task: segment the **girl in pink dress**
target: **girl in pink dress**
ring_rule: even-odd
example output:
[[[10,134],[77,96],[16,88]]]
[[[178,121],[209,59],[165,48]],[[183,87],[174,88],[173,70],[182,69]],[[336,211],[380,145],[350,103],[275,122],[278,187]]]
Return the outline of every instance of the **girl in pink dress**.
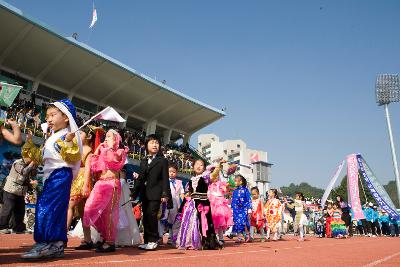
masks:
[[[206,167],[210,173],[211,183],[208,188],[208,193],[207,193],[209,201],[210,201],[212,217],[216,234],[217,234],[220,243],[222,246],[224,242],[223,235],[226,230],[233,225],[232,212],[231,208],[229,206],[229,201],[225,197],[228,191],[228,186],[227,182],[219,180],[219,173],[221,169],[221,165],[219,163],[217,166],[213,165]]]
[[[85,205],[84,213],[83,226],[88,227],[93,226],[100,234],[104,245],[97,247],[96,252],[115,252],[115,242],[119,217],[119,206],[121,194],[121,184],[118,175],[124,165],[126,160],[127,148],[119,148],[121,142],[121,138],[117,131],[111,129],[107,132],[105,142],[100,145],[94,154],[90,159],[85,175],[94,174],[99,177]]]

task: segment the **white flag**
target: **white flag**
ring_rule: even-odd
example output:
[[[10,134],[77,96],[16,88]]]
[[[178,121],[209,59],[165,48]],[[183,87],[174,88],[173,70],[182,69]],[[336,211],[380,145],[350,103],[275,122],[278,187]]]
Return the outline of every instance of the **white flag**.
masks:
[[[96,115],[93,119],[106,120],[108,121],[121,122],[119,123],[127,121],[126,120],[120,116],[118,112],[117,112],[111,107],[109,106],[107,107]]]
[[[48,124],[46,123],[42,123],[41,126],[41,128],[44,134],[46,134],[48,129]]]
[[[90,25],[89,28],[92,28],[95,24],[97,20],[97,12],[95,8],[93,8],[92,20]]]
[[[327,187],[321,200],[321,205],[323,208],[326,202],[328,197],[329,197],[330,193],[332,190],[334,185],[342,170],[345,163],[345,160],[343,160],[337,168],[334,175],[331,179]]]

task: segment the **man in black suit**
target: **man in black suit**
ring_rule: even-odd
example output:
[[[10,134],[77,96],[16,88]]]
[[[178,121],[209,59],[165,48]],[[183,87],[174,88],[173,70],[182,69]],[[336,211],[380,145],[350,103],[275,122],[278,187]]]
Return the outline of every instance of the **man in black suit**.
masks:
[[[136,179],[133,191],[133,199],[140,195],[143,211],[144,244],[139,246],[140,249],[149,250],[155,250],[158,245],[159,236],[158,225],[158,220],[157,216],[162,202],[167,203],[171,198],[171,193],[169,184],[168,161],[160,152],[161,143],[159,138],[155,135],[150,135],[146,137],[145,144],[147,155],[141,162],[139,174],[135,177]]]

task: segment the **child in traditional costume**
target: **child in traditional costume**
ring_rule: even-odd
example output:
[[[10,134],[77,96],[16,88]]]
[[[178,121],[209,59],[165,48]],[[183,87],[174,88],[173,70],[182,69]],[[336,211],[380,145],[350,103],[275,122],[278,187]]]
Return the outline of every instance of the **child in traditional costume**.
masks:
[[[178,249],[217,249],[222,247],[218,242],[216,236],[212,216],[212,211],[210,207],[210,203],[207,196],[208,188],[210,181],[210,173],[205,171],[205,164],[203,160],[196,160],[194,164],[194,172],[196,176],[192,177],[187,186],[188,188],[188,194],[181,206],[182,220],[180,229],[177,238],[176,244]]]
[[[250,229],[250,222],[249,218],[252,212],[252,205],[251,196],[249,191],[246,186],[247,182],[245,178],[241,175],[237,175],[235,178],[235,182],[238,187],[233,191],[232,200],[233,219],[234,223],[233,227],[232,232],[237,234],[238,236],[237,242],[240,243],[244,241],[249,243],[250,239],[249,231]],[[243,235],[244,239],[240,236]]]
[[[167,205],[162,205],[161,210],[165,209],[164,210],[164,215],[160,221],[160,235],[162,239],[164,231],[167,230],[169,234],[168,240],[168,244],[175,246],[175,242],[177,234],[178,234],[179,228],[174,227],[179,208],[183,200],[184,196],[184,190],[183,185],[181,180],[176,179],[177,177],[178,167],[174,164],[169,164],[168,168],[169,174],[169,180],[173,207],[167,210]]]
[[[117,235],[116,242],[116,246],[122,247],[129,246],[133,246],[141,243],[141,238],[139,228],[136,220],[132,211],[132,204],[130,200],[130,194],[131,194],[128,182],[126,180],[126,171],[124,167],[120,174],[121,192],[121,196],[119,206],[119,217]]]
[[[315,212],[314,220],[315,222],[315,234],[319,237],[321,238],[325,236],[325,227],[324,220],[325,220],[323,211],[321,206],[319,206],[318,209],[319,210]]]
[[[86,169],[86,175],[95,174],[99,177],[95,184],[85,205],[84,213],[83,226],[88,227],[92,226],[100,233],[102,240],[102,244],[96,248],[96,252],[105,253],[115,251],[115,243],[119,218],[119,208],[121,192],[121,184],[118,174],[124,166],[128,149],[126,148],[120,148],[121,140],[121,135],[112,129],[107,132],[105,141],[97,149],[90,159],[90,164]]]
[[[281,224],[282,220],[282,205],[279,199],[278,198],[278,193],[276,189],[271,189],[268,193],[268,199],[264,207],[265,211],[268,229],[267,232],[267,239],[269,239],[271,234],[273,235],[273,240],[275,241],[279,239],[280,230],[282,226]]]
[[[208,188],[208,198],[210,202],[211,208],[211,212],[215,230],[218,236],[218,240],[222,246],[224,243],[223,235],[226,230],[234,224],[232,218],[232,211],[229,206],[229,202],[225,196],[228,192],[228,184],[226,181],[222,181],[220,178],[221,165],[223,162],[219,163],[221,164],[211,165],[206,168],[210,172],[211,182]]]
[[[254,239],[254,235],[255,233],[260,232],[261,236],[261,242],[264,242],[265,240],[264,232],[265,220],[264,212],[263,203],[259,196],[259,190],[256,186],[251,189],[252,201],[252,210],[250,224],[250,235],[252,240]]]
[[[346,236],[346,226],[345,222],[341,219],[342,215],[342,212],[339,207],[340,204],[336,203],[333,204],[333,209],[331,225],[332,237],[337,238],[342,238]]]
[[[334,209],[332,208],[332,204],[330,201],[327,205],[326,214],[325,213],[326,221],[326,225],[325,223],[326,231],[326,237],[331,239],[332,235],[331,225],[333,213]]]
[[[32,141],[32,135],[28,133],[25,145],[22,147],[22,154],[27,155],[38,164],[43,163],[44,179],[44,185],[42,193],[38,199],[36,206],[34,237],[36,243],[31,250],[21,256],[25,259],[32,259],[56,257],[63,257],[64,253],[64,245],[67,241],[67,217],[68,205],[72,180],[78,174],[80,167],[82,148],[81,140],[76,123],[76,113],[75,108],[69,99],[53,102],[47,109],[46,120],[53,133],[46,141],[43,147],[40,149],[35,146]]]
[[[89,157],[93,152],[93,147],[95,140],[96,135],[92,128],[88,128],[90,129],[86,131],[81,130],[80,133],[83,148],[82,159],[81,163],[80,170],[77,177],[73,181],[71,187],[70,199],[69,204],[67,222],[67,231],[70,227],[75,214],[77,218],[78,217],[83,218],[83,212],[84,204],[90,193],[92,186],[91,176],[85,176],[85,167],[89,162]],[[79,227],[84,228],[79,230],[83,230],[83,233],[86,237],[79,246],[75,248],[77,250],[93,249],[93,243],[90,243],[91,237],[90,228],[82,227],[82,224],[79,224]]]
[[[307,218],[305,214],[304,213],[305,208],[304,197],[302,193],[298,192],[296,194],[294,203],[290,204],[287,204],[287,208],[288,207],[292,209],[294,208],[296,213],[294,222],[294,226],[295,234],[298,230],[299,231],[300,237],[298,241],[304,241],[304,237],[305,235],[304,231],[304,227],[307,223]]]

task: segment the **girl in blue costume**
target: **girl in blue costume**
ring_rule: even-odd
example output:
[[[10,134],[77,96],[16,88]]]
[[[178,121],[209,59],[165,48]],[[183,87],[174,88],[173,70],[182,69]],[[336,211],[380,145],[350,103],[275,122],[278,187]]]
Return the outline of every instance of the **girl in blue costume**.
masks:
[[[69,99],[53,102],[48,106],[46,114],[46,120],[49,127],[53,133],[46,141],[43,147],[37,148],[32,141],[32,135],[28,133],[25,145],[22,147],[22,154],[27,155],[35,161],[38,165],[43,163],[44,178],[44,185],[42,193],[37,202],[36,207],[34,237],[36,243],[31,250],[22,255],[22,259],[32,259],[64,257],[64,243],[67,242],[67,213],[72,179],[77,176],[80,168],[82,148],[81,140],[76,122],[76,113],[75,108]]]
[[[233,219],[234,223],[233,227],[232,232],[238,234],[238,238],[237,243],[243,242],[243,239],[239,235],[242,234],[247,236],[245,241],[248,242],[250,239],[249,231],[250,227],[250,221],[249,217],[252,212],[252,203],[250,191],[246,187],[247,183],[246,179],[242,175],[238,175],[235,177],[235,181],[237,188],[233,191],[232,202],[231,204],[233,212]]]

